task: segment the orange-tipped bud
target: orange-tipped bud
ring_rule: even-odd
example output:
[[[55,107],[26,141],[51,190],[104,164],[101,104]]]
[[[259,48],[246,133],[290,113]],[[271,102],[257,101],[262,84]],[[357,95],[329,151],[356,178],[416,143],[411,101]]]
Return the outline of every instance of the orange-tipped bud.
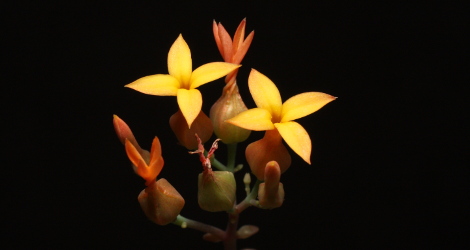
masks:
[[[250,34],[245,38],[246,19],[243,19],[239,25],[232,40],[230,36],[221,23],[216,23],[214,19],[213,24],[213,32],[216,43],[219,50],[225,62],[240,64],[243,58],[247,52],[251,44],[254,35],[254,31],[250,32]]]
[[[113,115],[113,125],[116,133],[118,137],[122,144],[125,144],[126,139],[130,141],[136,148],[140,149],[140,147],[137,142],[131,130],[127,124],[120,118],[116,115]]]
[[[244,103],[239,93],[237,84],[230,84],[225,87],[223,91],[222,95],[218,100],[212,107],[210,111],[210,118],[214,127],[214,132],[218,138],[219,138],[226,144],[236,143],[241,142],[247,139],[251,132],[251,131],[242,128],[225,122],[227,120],[237,115],[242,112],[248,110]]]
[[[161,146],[158,138],[156,136],[153,141],[151,149],[150,156],[149,164],[147,164],[142,156],[135,147],[130,141],[126,139],[125,144],[126,152],[130,160],[134,166],[134,171],[145,180],[147,186],[156,180],[156,178],[161,171],[164,165],[164,161],[161,155]]]
[[[284,197],[285,193],[284,192],[283,185],[280,181],[281,171],[279,166],[276,161],[271,161],[266,164],[265,172],[264,177],[265,182],[259,185],[258,195],[259,203],[262,208],[270,209],[280,207],[284,201]]]
[[[146,188],[139,194],[138,199],[142,209],[148,218],[155,223],[159,225],[166,225],[174,221],[177,217],[184,206],[185,202],[182,196],[178,192],[166,179],[162,178],[150,185]]]
[[[234,176],[232,172],[224,171],[213,171],[210,169],[206,169],[203,173],[199,174],[198,179],[198,201],[199,205],[203,210],[211,212],[225,211],[229,211],[233,208],[236,197],[236,184]]]
[[[141,148],[135,138],[129,126],[120,118],[116,115],[113,115],[113,125],[116,133],[118,137],[122,144],[125,144],[126,139],[130,141],[141,155],[144,159],[146,163],[149,163],[150,156],[148,151]]]
[[[213,128],[211,120],[201,111],[192,124],[190,129],[181,111],[180,110],[172,115],[169,122],[170,126],[177,138],[180,144],[187,148],[189,150],[193,150],[198,148],[198,143],[194,135],[197,134],[199,135],[203,143],[210,139],[213,132]]]
[[[245,152],[246,158],[249,165],[253,174],[260,180],[264,180],[265,176],[265,168],[267,163],[271,161],[276,161],[279,165],[281,173],[283,173],[290,167],[291,163],[291,156],[282,142],[282,138],[279,133],[276,129],[266,131],[265,135],[263,138],[248,145]]]

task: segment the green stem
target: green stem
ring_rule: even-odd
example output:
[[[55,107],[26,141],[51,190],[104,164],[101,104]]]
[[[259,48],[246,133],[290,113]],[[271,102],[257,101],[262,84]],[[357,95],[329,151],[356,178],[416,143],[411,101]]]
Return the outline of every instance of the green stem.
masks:
[[[211,157],[211,165],[219,170],[223,171],[227,171],[227,167],[220,162],[216,159],[215,158],[214,156],[212,159]]]
[[[229,218],[228,219],[227,227],[225,233],[225,237],[223,242],[224,244],[224,250],[236,250],[237,236],[237,232],[239,217],[240,213],[253,204],[257,195],[260,183],[263,183],[259,180],[257,180],[250,194],[239,204],[234,207],[233,212],[228,213]]]
[[[228,171],[233,172],[235,167],[236,154],[237,148],[237,143],[233,143],[231,144],[227,144],[228,150],[227,168]]]
[[[226,234],[223,230],[220,229],[210,225],[186,218],[180,215],[178,215],[176,219],[173,223],[174,224],[179,226],[183,228],[190,228],[207,233],[209,233],[217,237],[217,238],[224,239]]]
[[[224,250],[236,250],[237,240],[237,234],[239,215],[236,211],[236,209],[233,210],[236,212],[228,212],[228,218],[227,227],[225,233],[225,237],[223,241],[224,246]],[[236,157],[237,143],[227,144],[228,151],[227,162],[227,171],[234,172],[235,166]]]
[[[239,214],[244,210],[250,206],[252,206],[258,194],[259,185],[263,182],[259,180],[258,179],[252,189],[250,194],[246,196],[246,198],[235,207],[235,213]]]
[[[228,220],[227,227],[225,233],[225,237],[223,241],[224,246],[224,250],[236,250],[237,236],[237,230],[238,226],[239,214],[237,213],[228,213]]]

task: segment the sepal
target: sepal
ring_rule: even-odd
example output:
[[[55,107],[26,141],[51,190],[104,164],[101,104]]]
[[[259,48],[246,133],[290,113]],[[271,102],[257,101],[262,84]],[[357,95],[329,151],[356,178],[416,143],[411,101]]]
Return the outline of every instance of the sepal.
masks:
[[[290,167],[291,163],[291,157],[285,146],[283,145],[281,136],[280,136],[278,131],[275,129],[266,131],[265,135],[263,138],[248,145],[245,152],[246,158],[249,165],[253,174],[260,180],[264,180],[265,176],[265,168],[267,163],[271,161],[276,161],[279,165],[281,173],[283,173]]]
[[[189,150],[193,150],[198,148],[198,142],[194,135],[198,134],[201,139],[202,143],[206,142],[212,136],[213,130],[212,122],[211,121],[204,112],[201,111],[192,124],[190,129],[181,111],[180,110],[172,115],[169,120],[170,126],[172,130],[176,136],[180,144],[185,147]]]

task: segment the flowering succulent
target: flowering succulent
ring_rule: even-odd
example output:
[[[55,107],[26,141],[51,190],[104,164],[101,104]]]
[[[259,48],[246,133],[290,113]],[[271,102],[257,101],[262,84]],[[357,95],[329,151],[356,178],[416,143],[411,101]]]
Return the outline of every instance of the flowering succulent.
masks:
[[[258,108],[256,108],[245,111],[227,121],[227,122],[243,128],[258,131],[269,130],[277,130],[280,135],[293,151],[299,155],[303,160],[310,164],[311,147],[312,147],[310,138],[306,130],[299,124],[293,120],[306,116],[316,111],[328,103],[336,99],[335,97],[321,92],[306,92],[292,97],[283,103],[279,91],[273,82],[267,77],[254,69],[252,69],[248,79],[248,83],[251,94]],[[274,159],[265,158],[260,161],[257,160],[263,157],[259,154],[260,148],[256,147],[248,147],[246,152],[247,156],[255,155],[256,160],[252,160],[254,165],[250,164],[251,167],[258,179],[263,179],[264,168],[267,162]],[[284,172],[289,166],[281,163],[281,170]],[[267,133],[266,136],[278,137],[278,133]],[[263,146],[262,150],[270,150]],[[283,144],[278,144],[280,148]]]
[[[203,239],[212,242],[223,242],[225,249],[236,249],[237,239],[245,239],[257,233],[259,228],[253,225],[238,225],[239,217],[244,210],[252,206],[262,209],[273,209],[282,206],[285,194],[284,185],[281,181],[281,174],[287,170],[291,164],[291,157],[283,141],[309,165],[312,146],[310,138],[306,130],[294,120],[309,115],[335,99],[333,96],[319,92],[308,92],[295,95],[283,103],[279,91],[274,83],[266,76],[252,69],[248,79],[248,86],[257,108],[248,110],[240,95],[236,78],[240,64],[250,46],[254,36],[253,30],[245,37],[246,20],[244,19],[238,27],[232,39],[221,23],[213,22],[212,28],[217,47],[225,62],[206,63],[193,71],[190,49],[181,34],[173,44],[168,54],[168,74],[159,74],[143,77],[125,86],[147,94],[165,96],[177,96],[179,109],[169,120],[171,128],[180,144],[189,150],[191,154],[198,154],[204,170],[197,176],[198,182],[198,204],[201,209],[210,212],[226,212],[228,216],[227,226],[225,230],[183,217],[180,213],[185,205],[185,201],[178,191],[164,178],[157,179],[164,165],[160,140],[155,136],[150,151],[141,148],[128,125],[115,114],[113,120],[114,128],[119,139],[124,146],[136,174],[145,180],[145,189],[140,192],[138,199],[141,207],[148,219],[159,225],[175,224],[184,228],[191,228],[204,232]],[[249,144],[245,150],[245,156],[251,171],[242,179],[245,185],[246,197],[237,203],[237,187],[234,173],[242,169],[243,164],[235,165],[236,157],[237,143],[246,140],[252,131],[266,131],[263,138]],[[197,87],[225,76],[225,85],[220,97],[210,110],[210,119],[202,110],[202,96]],[[219,163],[214,154],[220,140],[228,145],[227,164]],[[213,131],[217,137],[208,152],[202,144],[211,139]],[[256,176],[256,182],[252,184],[251,175]]]

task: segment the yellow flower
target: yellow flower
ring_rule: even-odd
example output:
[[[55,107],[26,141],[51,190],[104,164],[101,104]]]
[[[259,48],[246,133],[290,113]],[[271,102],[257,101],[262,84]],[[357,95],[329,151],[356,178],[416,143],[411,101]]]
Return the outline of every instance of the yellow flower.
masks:
[[[169,74],[159,74],[143,77],[125,86],[146,94],[162,96],[177,96],[177,100],[179,107],[185,118],[189,128],[195,119],[200,113],[202,105],[202,97],[200,91],[195,88],[220,78],[226,75],[240,66],[240,65],[222,62],[214,62],[205,64],[192,71],[192,61],[189,47],[180,34],[171,47],[168,56],[168,68]]]
[[[328,103],[337,98],[321,92],[308,92],[299,94],[292,97],[283,103],[279,91],[273,82],[264,75],[253,69],[250,73],[248,81],[250,92],[258,108],[256,108],[245,111],[227,121],[227,122],[246,129],[260,131],[277,129],[279,133],[290,148],[304,160],[310,164],[311,147],[312,147],[310,138],[306,130],[299,124],[293,120],[306,116],[318,110]]]

